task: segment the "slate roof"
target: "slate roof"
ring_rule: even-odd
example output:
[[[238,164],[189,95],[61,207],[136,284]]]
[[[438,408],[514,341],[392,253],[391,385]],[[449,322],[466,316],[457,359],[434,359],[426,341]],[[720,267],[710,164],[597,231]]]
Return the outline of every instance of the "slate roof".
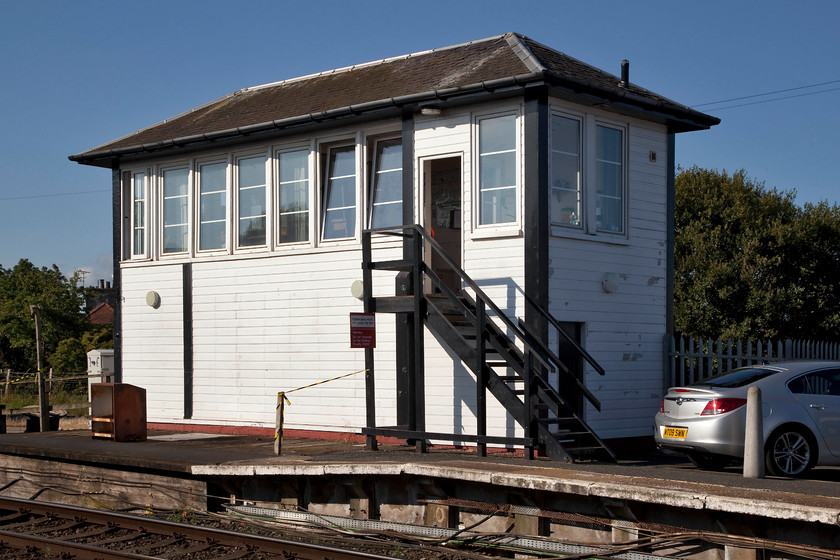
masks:
[[[667,124],[673,132],[704,129],[719,123],[719,119],[696,111],[632,84],[619,85],[620,79],[521,35],[509,33],[500,36],[321,73],[241,90],[139,131],[69,158],[75,162],[110,167],[113,160],[124,157],[193,147],[327,121],[338,118],[408,109],[423,103],[445,104],[469,96],[517,91],[528,85],[544,83],[560,94],[580,102],[602,105],[606,108]]]

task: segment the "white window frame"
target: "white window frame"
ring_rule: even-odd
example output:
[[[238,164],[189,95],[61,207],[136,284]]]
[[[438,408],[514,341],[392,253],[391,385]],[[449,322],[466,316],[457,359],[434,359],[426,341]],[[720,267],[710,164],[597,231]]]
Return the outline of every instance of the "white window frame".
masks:
[[[236,252],[243,252],[264,251],[269,248],[272,239],[271,230],[272,225],[271,212],[271,172],[272,160],[268,148],[257,151],[251,151],[234,154],[233,159],[232,174],[233,178],[231,190],[234,201],[232,219],[232,236]],[[252,185],[245,188],[252,189],[262,188],[264,193],[264,212],[263,216],[265,221],[264,230],[264,238],[261,244],[245,245],[241,244],[240,222],[243,218],[241,212],[240,161],[260,157],[264,159],[263,173],[265,182],[261,185]],[[246,219],[252,219],[261,215],[246,216]]]
[[[162,259],[169,258],[181,258],[191,254],[193,241],[192,228],[192,210],[193,206],[192,195],[193,172],[189,162],[176,163],[158,167],[159,193],[158,197],[160,210],[159,221],[159,253]],[[186,247],[180,251],[165,252],[166,212],[166,201],[168,199],[185,198],[187,223],[170,224],[170,227],[174,225],[186,227]],[[167,198],[165,186],[165,176],[168,171],[187,170],[186,194]]]
[[[583,116],[555,111],[550,112],[549,131],[553,131],[553,121],[555,117],[574,121],[578,123],[577,154],[556,149],[553,134],[549,138],[549,219],[552,227],[558,227],[567,228],[574,231],[583,231],[586,223],[585,216],[589,205],[585,195],[585,180],[584,133],[585,125]],[[558,187],[553,183],[554,175],[553,170],[555,153],[566,155],[576,155],[578,164],[577,173],[577,189]],[[554,221],[555,191],[568,192],[576,192],[578,200],[568,223]],[[576,209],[578,214],[573,214]]]
[[[320,169],[319,194],[320,201],[319,222],[319,240],[321,244],[328,243],[328,244],[357,239],[359,229],[359,211],[360,203],[359,180],[361,169],[359,158],[360,148],[358,138],[321,144],[319,150],[321,162]],[[326,237],[327,211],[347,210],[353,208],[354,221],[349,236],[343,237]],[[354,177],[354,206],[344,206],[328,208],[330,191],[333,179]],[[354,171],[353,175],[330,177],[332,168],[331,161],[331,155],[337,151],[353,151]]]
[[[303,245],[310,246],[313,242],[313,222],[317,222],[312,208],[317,208],[314,185],[315,181],[314,159],[312,145],[313,144],[291,146],[275,149],[273,155],[274,179],[274,203],[272,209],[272,213],[275,223],[273,235],[274,241],[277,247],[296,246]],[[282,155],[296,152],[306,152],[306,167],[307,171],[306,184],[306,193],[307,207],[305,211],[281,212],[280,206],[281,200],[281,190],[284,184],[281,174],[280,159]],[[284,241],[280,240],[281,215],[292,214],[307,214],[307,226],[306,231],[307,239],[300,241]],[[298,180],[293,182],[302,182]]]
[[[230,253],[231,241],[231,181],[232,166],[229,157],[217,158],[200,160],[195,163],[194,178],[195,220],[194,238],[195,252],[202,255],[225,254]],[[219,222],[224,221],[225,225],[224,246],[220,248],[201,249],[201,226],[206,222],[202,220],[202,196],[206,194],[215,194],[223,191],[212,191],[208,193],[202,193],[202,174],[201,169],[205,166],[220,164],[225,166],[224,174],[225,178],[224,193],[225,205],[224,220],[215,220],[211,222]]]
[[[607,198],[605,194],[599,195],[597,191],[597,165],[600,163],[615,164],[615,162],[599,159],[596,145],[592,153],[592,159],[595,163],[596,169],[591,179],[592,185],[592,195],[594,202],[595,221],[591,224],[596,234],[626,238],[627,227],[627,163],[628,159],[627,150],[627,127],[596,119],[593,134],[593,142],[597,142],[597,128],[616,130],[621,133],[621,144],[619,151],[621,159],[618,163],[621,167],[620,176],[620,230],[616,231],[598,227],[598,213],[601,208],[598,203],[600,198]]]
[[[149,169],[135,169],[128,172],[130,177],[128,189],[130,196],[129,226],[130,232],[130,237],[129,258],[134,260],[149,258],[150,250],[150,238],[149,217],[151,206],[151,189],[152,175]],[[138,226],[138,222],[136,213],[137,209],[137,202],[141,199],[136,198],[136,181],[138,175],[144,175],[144,195],[142,199],[143,210],[142,223]],[[136,251],[136,236],[139,229],[143,234],[143,247],[141,251]]]
[[[552,108],[548,115],[550,119],[556,116],[579,119],[581,123],[580,139],[581,153],[581,225],[576,227],[551,222],[552,211],[549,207],[549,217],[552,236],[583,239],[610,243],[625,244],[629,243],[629,218],[628,214],[629,186],[629,124],[618,122],[590,113],[577,113],[563,109]],[[621,184],[621,231],[611,231],[598,228],[597,223],[597,152],[596,135],[598,126],[620,130],[622,135],[621,155],[622,159]],[[549,160],[548,183],[551,191],[552,165],[552,154],[550,146],[548,156]],[[549,204],[553,204],[553,197],[549,191]],[[549,137],[549,146],[553,144]]]
[[[374,226],[373,222],[374,214],[377,206],[399,204],[401,209],[405,203],[401,188],[401,192],[399,200],[395,201],[376,202],[376,189],[378,185],[378,178],[380,174],[379,165],[379,148],[382,144],[395,142],[400,146],[401,154],[404,147],[401,135],[397,134],[395,135],[385,135],[369,138],[369,148],[371,151],[369,175],[370,179],[366,189],[368,199],[367,204],[366,221],[367,227],[372,229]],[[399,171],[401,178],[404,171],[401,160],[399,168],[386,170],[385,172],[394,172]],[[403,212],[401,211],[400,216],[399,223],[392,226],[383,226],[386,227],[398,227],[402,225],[403,220],[402,218]]]
[[[494,237],[508,235],[518,235],[521,231],[522,164],[521,141],[521,128],[522,124],[521,109],[476,114],[473,118],[473,172],[471,204],[472,211],[473,237]],[[510,116],[514,117],[515,123],[514,153],[515,157],[514,169],[515,185],[500,188],[514,188],[514,221],[504,222],[481,224],[481,199],[482,195],[481,182],[481,156],[490,154],[481,154],[480,135],[480,127],[482,121]]]

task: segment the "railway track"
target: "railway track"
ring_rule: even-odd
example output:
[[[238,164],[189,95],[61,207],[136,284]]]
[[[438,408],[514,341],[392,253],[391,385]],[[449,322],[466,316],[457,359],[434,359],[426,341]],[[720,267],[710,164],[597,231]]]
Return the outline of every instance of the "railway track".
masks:
[[[48,558],[81,560],[86,559],[131,559],[138,560],[161,559],[184,560],[275,560],[388,560],[392,557],[333,547],[259,536],[224,530],[172,522],[151,518],[13,498],[0,497],[0,560],[30,560]]]

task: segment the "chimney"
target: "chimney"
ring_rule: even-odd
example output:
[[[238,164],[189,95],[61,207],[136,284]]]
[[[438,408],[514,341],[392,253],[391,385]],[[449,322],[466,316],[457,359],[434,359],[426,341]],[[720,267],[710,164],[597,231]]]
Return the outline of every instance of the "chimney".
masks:
[[[626,87],[629,83],[629,61],[625,58],[621,63],[621,80],[618,87]]]
[[[105,284],[105,289],[107,290],[111,290],[111,283],[110,281],[106,281]]]
[[[104,279],[100,279],[98,284],[99,284],[98,286],[100,290],[104,289]]]

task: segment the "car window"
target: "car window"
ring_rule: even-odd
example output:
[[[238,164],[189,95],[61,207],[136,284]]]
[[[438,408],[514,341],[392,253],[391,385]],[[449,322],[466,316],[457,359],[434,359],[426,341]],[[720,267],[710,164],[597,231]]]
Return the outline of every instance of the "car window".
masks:
[[[829,395],[834,396],[840,396],[840,369],[830,369],[810,373],[792,380],[788,383],[788,387],[791,392],[799,394]]]
[[[711,377],[696,385],[733,388],[741,387],[748,385],[773,374],[778,373],[778,370],[758,367],[748,367],[746,368],[738,369]]]

